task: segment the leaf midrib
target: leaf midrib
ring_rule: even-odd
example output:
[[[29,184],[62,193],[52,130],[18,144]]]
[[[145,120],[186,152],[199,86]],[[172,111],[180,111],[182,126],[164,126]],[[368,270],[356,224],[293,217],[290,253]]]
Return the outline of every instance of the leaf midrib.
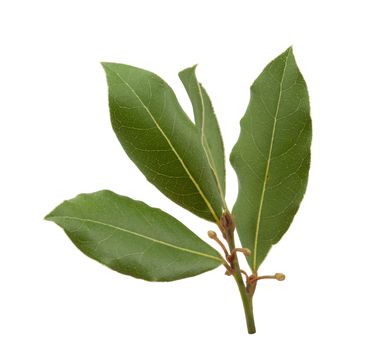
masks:
[[[202,119],[201,128],[201,143],[206,155],[207,160],[215,178],[222,202],[226,210],[227,210],[227,206],[220,179],[218,175],[216,162],[215,162],[214,158],[211,153],[210,147],[207,146],[207,141],[205,133],[205,104],[202,92],[201,84],[197,81],[196,81],[201,102],[201,115]]]
[[[149,109],[145,104],[140,97],[129,83],[124,80],[119,73],[115,73],[119,78],[131,91],[141,104],[148,114],[154,123],[169,145],[171,149],[174,153],[190,179],[203,199],[216,222],[219,223],[219,219],[213,208],[211,204],[198,184],[190,172],[188,168],[174,147],[172,143],[160,126]]]
[[[255,237],[254,243],[253,258],[253,271],[256,271],[257,250],[257,246],[260,228],[260,223],[262,212],[265,193],[266,191],[268,175],[270,167],[271,160],[271,156],[273,148],[276,127],[277,121],[277,117],[279,113],[279,109],[281,100],[283,83],[284,81],[286,69],[291,49],[288,50],[286,58],[284,68],[282,74],[278,99],[277,106],[274,116],[273,128],[272,133],[267,161],[264,178],[258,213],[257,217],[257,221]]]
[[[185,248],[177,246],[173,244],[166,242],[150,237],[144,235],[137,232],[116,226],[112,224],[107,223],[96,220],[69,216],[52,216],[48,218],[53,220],[56,218],[63,219],[76,220],[82,222],[86,222],[95,224],[100,225],[125,232],[133,235],[153,242],[159,244],[173,248],[178,250],[197,255],[222,262],[223,262],[221,258],[215,256],[200,252]]]

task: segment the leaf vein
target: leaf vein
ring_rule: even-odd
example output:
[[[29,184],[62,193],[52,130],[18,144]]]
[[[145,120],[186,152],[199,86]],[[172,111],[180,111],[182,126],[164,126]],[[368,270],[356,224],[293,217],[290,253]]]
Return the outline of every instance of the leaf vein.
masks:
[[[265,172],[264,176],[262,189],[259,208],[258,211],[256,228],[254,244],[253,255],[253,270],[256,271],[257,248],[258,238],[260,230],[260,221],[261,219],[264,200],[267,184],[268,177],[270,166],[274,140],[278,115],[280,106],[283,89],[283,83],[290,54],[290,50],[289,50],[286,57],[281,79],[279,87],[279,93],[276,110],[274,115],[274,119],[272,132],[269,151]],[[260,95],[261,100],[265,107],[268,112],[268,110],[263,100],[262,95]]]
[[[208,254],[200,252],[186,248],[174,245],[174,244],[159,240],[145,235],[140,233],[116,226],[112,224],[107,223],[96,220],[82,218],[69,216],[55,216],[52,218],[60,218],[62,219],[79,221],[83,223],[90,223],[103,226],[120,231],[125,232],[138,237],[151,241],[152,243],[156,243],[162,245],[192,254],[198,255],[204,257],[222,262],[221,258]]]
[[[190,172],[188,168],[174,147],[172,143],[160,126],[157,121],[154,117],[149,109],[145,104],[140,97],[128,82],[123,79],[119,73],[116,74],[124,84],[130,89],[133,94],[138,100],[146,111],[162,135],[165,139],[176,156],[190,179],[193,183],[196,188],[205,202],[216,222],[219,223],[219,219],[213,208],[211,204],[198,184]]]

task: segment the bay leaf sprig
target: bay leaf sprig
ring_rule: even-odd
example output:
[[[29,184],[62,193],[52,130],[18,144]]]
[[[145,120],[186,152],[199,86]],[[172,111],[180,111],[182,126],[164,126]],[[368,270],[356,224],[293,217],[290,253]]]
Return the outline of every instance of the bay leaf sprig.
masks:
[[[295,61],[292,48],[288,49],[267,65],[251,87],[249,104],[241,123],[240,136],[231,153],[230,161],[237,174],[239,186],[237,199],[231,213],[226,201],[225,158],[222,136],[210,98],[196,76],[196,66],[182,70],[179,75],[192,104],[194,116],[194,124],[181,107],[173,91],[165,81],[151,72],[132,66],[116,63],[103,63],[109,89],[109,104],[112,127],[125,152],[149,181],[171,200],[199,217],[215,223],[222,236],[211,230],[207,234],[221,253],[208,244],[174,217],[163,211],[136,200],[106,190],[80,195],[59,205],[45,218],[61,226],[73,243],[87,256],[120,273],[149,281],[172,281],[197,275],[223,265],[225,274],[234,278],[243,303],[248,332],[255,333],[253,298],[258,282],[265,279],[285,280],[285,274],[259,275],[259,268],[273,245],[280,240],[289,227],[300,205],[306,189],[310,164],[311,122],[307,87]],[[245,254],[249,265],[249,270],[240,266],[237,254]],[[237,229],[242,246],[236,246],[235,233]]]

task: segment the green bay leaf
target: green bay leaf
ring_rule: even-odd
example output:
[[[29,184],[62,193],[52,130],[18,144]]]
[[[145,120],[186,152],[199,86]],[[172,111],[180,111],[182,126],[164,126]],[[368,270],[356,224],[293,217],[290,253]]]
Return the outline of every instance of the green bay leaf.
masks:
[[[112,63],[102,63],[107,76],[109,91],[109,102],[112,126],[121,144],[128,155],[150,182],[173,201],[197,215],[213,222],[218,222],[222,212],[223,205],[219,191],[204,152],[196,126],[191,121],[180,106],[172,89],[158,76],[148,71],[127,65]]]
[[[191,101],[194,113],[195,123],[200,135],[201,143],[218,186],[221,197],[223,203],[225,203],[225,163],[224,148],[221,134],[218,122],[210,99],[206,91],[196,78],[196,66],[184,70],[179,73],[179,76],[186,90]]]
[[[231,154],[231,162],[238,176],[239,188],[238,197],[233,209],[239,235],[243,246],[249,248],[253,254],[247,258],[253,271],[257,271],[273,244],[277,243],[289,227],[298,209],[306,189],[310,162],[311,126],[309,99],[306,84],[296,64],[292,49],[290,48],[268,64],[252,86],[250,101],[246,112],[241,121],[241,131],[238,141]]]
[[[82,252],[112,269],[121,273],[150,281],[171,281],[194,276],[214,268],[222,264],[222,260],[218,252],[202,240],[180,222],[168,214],[159,209],[153,208],[141,202],[105,190],[90,194],[82,194],[69,201],[65,201],[47,215],[46,219],[54,222],[64,229],[71,240]]]

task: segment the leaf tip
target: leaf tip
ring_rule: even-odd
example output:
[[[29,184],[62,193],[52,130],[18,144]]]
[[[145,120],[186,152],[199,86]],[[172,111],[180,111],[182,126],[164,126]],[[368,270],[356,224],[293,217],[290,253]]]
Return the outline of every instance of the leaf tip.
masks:
[[[52,221],[52,212],[50,212],[50,213],[44,216],[43,220],[50,221]]]
[[[284,53],[285,56],[289,56],[289,55],[293,56],[294,55],[293,50],[293,45],[290,45]]]
[[[197,69],[198,64],[194,64],[193,66],[186,68],[182,70],[178,73],[178,75],[181,79],[182,81],[182,77],[186,74],[190,73],[190,72],[194,74],[195,76],[196,67]]]
[[[109,70],[111,63],[109,62],[105,62],[104,61],[100,62],[101,65],[106,72],[108,68]]]
[[[100,63],[104,70],[106,74],[111,73],[115,73],[115,69],[117,69],[120,64],[119,63],[107,62],[102,61]]]

